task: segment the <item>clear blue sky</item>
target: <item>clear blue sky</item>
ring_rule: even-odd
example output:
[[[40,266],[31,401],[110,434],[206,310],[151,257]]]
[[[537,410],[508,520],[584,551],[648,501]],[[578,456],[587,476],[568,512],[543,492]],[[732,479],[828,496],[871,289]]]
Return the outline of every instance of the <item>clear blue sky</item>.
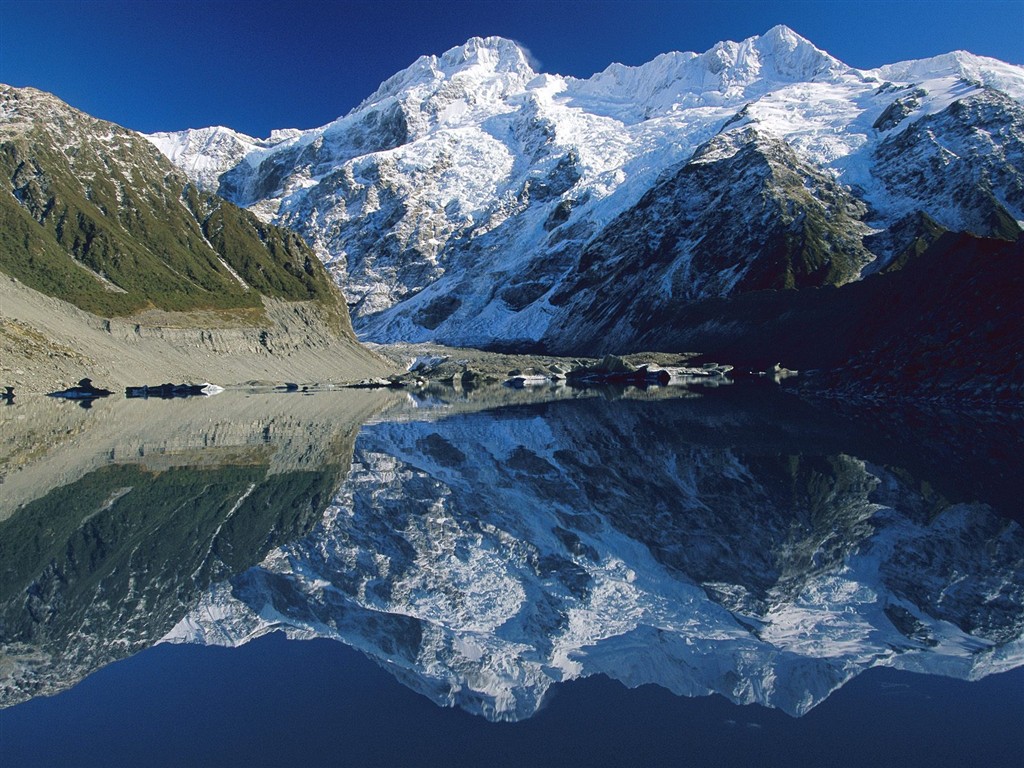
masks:
[[[669,50],[703,51],[722,39],[741,40],[783,22],[846,63],[863,68],[960,49],[1024,64],[1024,0],[796,0],[778,3],[749,0],[688,1],[462,0],[380,0],[376,2],[285,0],[130,0],[0,0],[0,82],[50,91],[88,113],[144,132],[221,124],[261,137],[274,128],[319,126],[349,111],[382,81],[423,54],[440,53],[476,34],[509,36],[528,47],[544,71],[585,77],[615,61],[637,65]]]

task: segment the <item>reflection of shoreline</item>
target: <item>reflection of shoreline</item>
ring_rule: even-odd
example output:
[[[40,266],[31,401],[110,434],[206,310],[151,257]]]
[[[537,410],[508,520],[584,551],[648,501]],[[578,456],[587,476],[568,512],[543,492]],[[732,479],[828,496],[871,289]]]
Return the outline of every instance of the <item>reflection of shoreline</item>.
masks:
[[[704,387],[656,387],[645,391],[630,387],[610,390],[555,387],[516,389],[498,385],[466,390],[435,382],[420,391],[358,390],[321,391],[309,396],[262,391],[231,390],[211,400],[124,401],[119,398],[97,401],[91,412],[41,398],[24,399],[0,412],[0,521],[42,489],[59,485],[59,478],[75,476],[67,466],[89,455],[92,462],[108,460],[101,455],[127,460],[140,450],[152,457],[155,452],[211,447],[209,440],[194,438],[205,433],[211,421],[219,423],[228,445],[245,444],[279,413],[278,433],[287,422],[302,435],[298,420],[341,421],[352,424],[442,418],[455,414],[510,407],[542,407],[547,403],[589,399],[646,401],[696,399],[694,423],[704,441],[717,445],[748,444],[781,451],[802,450],[813,444],[823,453],[848,452],[885,465],[902,466],[956,500],[985,501],[1002,514],[1024,522],[1024,472],[1005,471],[1018,451],[1024,421],[1004,412],[953,412],[941,406],[908,403],[894,409],[878,404],[826,400],[812,404],[762,381],[753,381],[711,391]],[[141,432],[157,435],[148,448],[142,444]],[[18,477],[34,465],[41,465],[35,477]]]
[[[981,505],[951,503],[902,469],[890,469],[810,443],[803,454],[790,425],[731,410],[706,400],[656,404],[571,402],[424,422],[383,422],[365,429],[357,443],[353,471],[315,532],[271,553],[261,565],[214,587],[167,640],[235,646],[280,628],[297,638],[330,637],[365,652],[407,685],[436,701],[497,720],[531,717],[555,682],[602,673],[631,687],[652,682],[685,696],[719,693],[737,703],[757,703],[802,715],[866,668],[885,666],[970,680],[1019,666],[1024,658],[1024,532]],[[749,430],[749,443],[736,446],[738,434]]]
[[[394,400],[387,393],[325,393],[318,397],[233,392],[210,400],[150,401],[104,400],[88,411],[39,399],[2,410],[6,460],[0,526],[0,707],[63,690],[102,666],[150,646],[185,614],[209,584],[258,563],[269,550],[309,531],[348,472],[355,437],[364,421]]]
[[[346,391],[326,392],[311,397],[296,394],[227,392],[216,397],[181,400],[129,400],[113,398],[99,400],[87,411],[70,404],[37,397],[0,409],[3,461],[0,465],[0,521],[9,517],[21,506],[110,462],[160,466],[192,465],[218,462],[217,454],[227,456],[233,451],[264,447],[273,472],[332,462],[340,438],[349,443],[363,423],[395,398],[386,392]]]

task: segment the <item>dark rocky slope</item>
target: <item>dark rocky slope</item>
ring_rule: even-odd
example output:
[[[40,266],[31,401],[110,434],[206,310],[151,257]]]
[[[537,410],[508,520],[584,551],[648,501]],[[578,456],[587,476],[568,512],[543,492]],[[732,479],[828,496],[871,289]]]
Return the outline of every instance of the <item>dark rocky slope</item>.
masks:
[[[740,368],[763,370],[777,363],[806,372],[800,379],[803,386],[856,392],[1020,403],[1024,385],[1024,240],[1008,241],[947,232],[939,236],[916,258],[908,257],[905,267],[839,287],[827,286],[811,290],[772,290],[698,302],[651,313],[646,330],[634,336],[633,347],[660,351],[698,349],[715,360],[726,360]],[[611,343],[596,334],[570,346],[550,345],[551,352],[570,353],[583,348],[612,352]]]

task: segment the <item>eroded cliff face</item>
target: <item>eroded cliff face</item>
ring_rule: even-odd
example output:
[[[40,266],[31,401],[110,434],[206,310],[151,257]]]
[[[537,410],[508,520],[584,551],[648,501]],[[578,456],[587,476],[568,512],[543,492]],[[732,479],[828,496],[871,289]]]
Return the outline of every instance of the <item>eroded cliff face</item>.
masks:
[[[109,388],[176,381],[213,382],[223,386],[255,381],[278,383],[286,381],[340,383],[386,374],[394,367],[355,341],[344,329],[343,316],[314,302],[290,302],[265,298],[256,310],[178,312],[151,310],[124,318],[103,318],[76,308],[67,302],[44,295],[15,281],[0,278],[0,352],[0,380],[23,395],[61,390],[86,376]]]
[[[684,696],[719,693],[736,702],[757,703],[802,715],[863,669],[879,665],[972,679],[1020,664],[1024,623],[1024,531],[981,504],[950,501],[904,471],[790,442],[790,451],[752,439],[739,414],[696,409],[682,401],[653,403],[593,401],[454,417],[440,422],[380,423],[367,428],[357,442],[352,472],[311,534],[271,552],[261,565],[211,588],[166,640],[233,645],[281,628],[294,638],[330,637],[362,650],[411,687],[438,701],[498,720],[529,717],[556,682],[601,672],[630,686],[654,682]]]

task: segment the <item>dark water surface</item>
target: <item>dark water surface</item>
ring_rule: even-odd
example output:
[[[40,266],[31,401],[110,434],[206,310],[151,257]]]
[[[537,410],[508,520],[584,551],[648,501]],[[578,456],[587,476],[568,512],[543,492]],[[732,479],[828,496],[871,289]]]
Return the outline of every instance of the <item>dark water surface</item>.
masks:
[[[719,697],[684,699],[652,684],[631,690],[600,676],[566,684],[536,716],[519,724],[493,723],[455,709],[442,709],[410,691],[358,652],[329,640],[294,642],[274,633],[237,649],[162,645],[102,670],[62,696],[29,702],[2,714],[4,765],[159,766],[206,765],[278,766],[283,765],[491,765],[946,766],[963,765],[1016,766],[1024,743],[1019,717],[1024,709],[1024,673],[1021,669],[973,683],[874,669],[836,692],[825,704],[799,719],[756,706],[736,706]]]
[[[732,387],[708,392],[507,393],[470,397],[440,391],[418,400],[391,393],[237,394],[190,402],[98,403],[88,412],[47,403],[0,409],[5,451],[0,478],[0,765],[1016,765],[1024,747],[1024,533],[1021,526],[1021,422],[1009,416],[809,405],[772,389]]]

